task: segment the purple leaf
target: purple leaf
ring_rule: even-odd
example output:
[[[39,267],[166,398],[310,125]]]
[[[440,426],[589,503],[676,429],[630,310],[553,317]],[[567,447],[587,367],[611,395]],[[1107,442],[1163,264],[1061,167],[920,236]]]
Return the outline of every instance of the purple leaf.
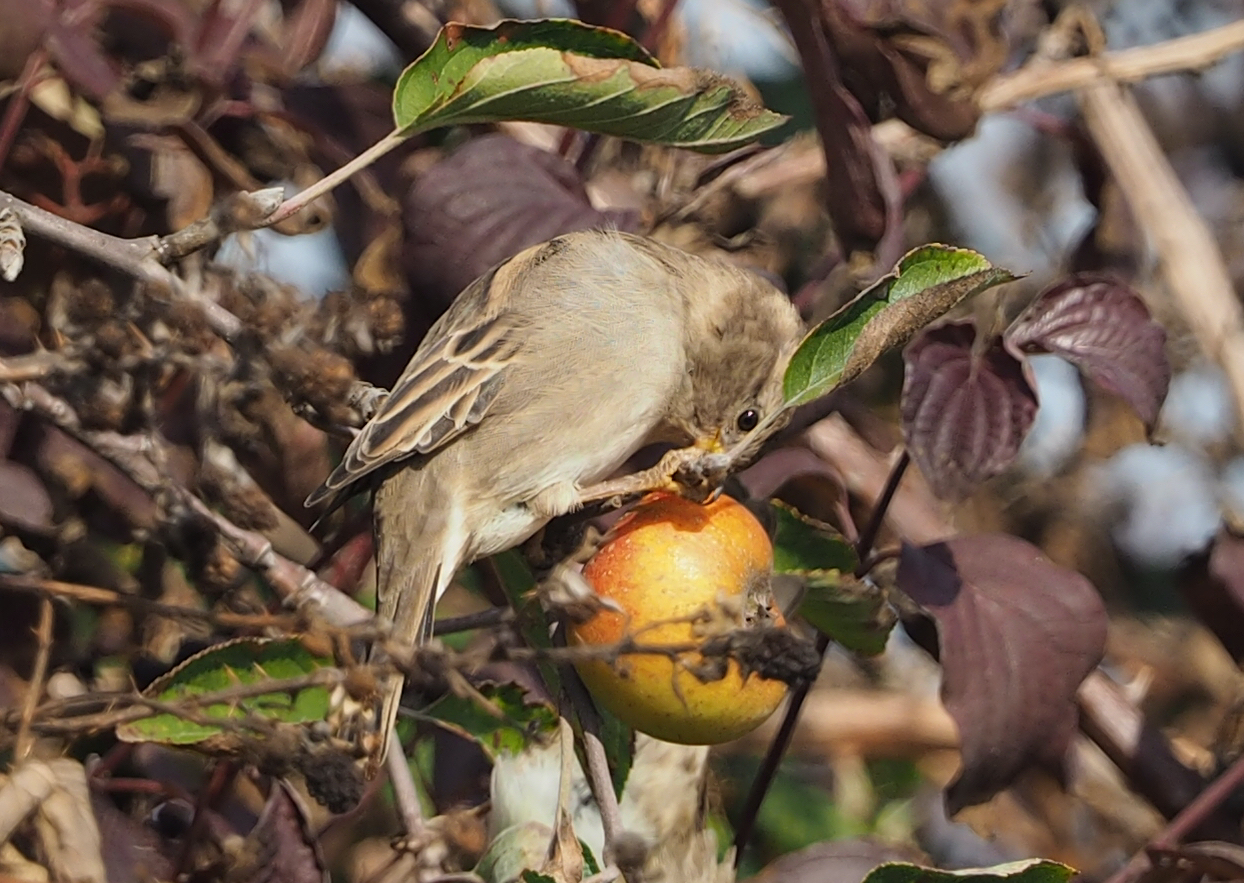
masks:
[[[330,878],[323,855],[311,828],[308,811],[292,787],[284,780],[275,780],[266,804],[255,826],[247,837],[250,848],[246,854],[253,861],[240,863],[232,877],[240,883],[328,883]]]
[[[608,226],[634,230],[636,219],[626,212],[599,212],[590,203],[581,178],[574,166],[556,155],[498,134],[474,139],[419,177],[407,198],[405,210],[408,232],[403,256],[414,287],[447,305],[466,285],[498,263],[531,246],[564,233]]]
[[[7,461],[0,461],[0,524],[27,530],[46,532],[55,528],[52,521],[53,509],[52,502],[42,482],[34,472],[24,465]]]
[[[1093,585],[1082,575],[1052,563],[1037,547],[1010,535],[986,534],[960,537],[921,547],[904,544],[897,575],[898,587],[926,610],[937,630],[934,642],[918,617],[909,626],[910,633],[939,658],[944,671],[942,699],[960,731],[962,762],[961,771],[946,793],[949,813],[988,800],[1030,766],[1038,763],[1060,771],[1077,722],[1076,691],[1104,654],[1107,620],[1104,606]]]
[[[1150,427],[1154,424],[1170,383],[1171,369],[1165,350],[1166,332],[1151,316],[1141,298],[1124,283],[1102,276],[1079,273],[1048,289],[1006,332],[1007,342],[1022,352],[1048,352],[1065,358],[1101,387],[1122,397]]]
[[[1023,362],[996,340],[981,354],[973,351],[977,331],[971,321],[961,321],[927,330],[904,350],[905,375],[901,406],[904,437],[912,456],[936,495],[944,499],[959,499],[970,493],[977,484],[1005,470],[1014,460],[1037,412],[1037,397]]]
[[[91,790],[91,806],[100,832],[102,849],[101,854],[109,883],[136,883],[143,880],[168,880],[176,877],[176,845],[161,836],[154,828],[119,810],[104,793]]]
[[[831,466],[813,452],[805,448],[792,447],[777,449],[765,455],[756,462],[738,474],[738,478],[753,499],[766,499],[773,496],[787,484],[796,479],[809,476],[823,478],[838,486],[842,484],[841,478]]]
[[[823,7],[800,0],[776,0],[775,5],[785,17],[801,58],[827,163],[828,208],[835,234],[848,250],[880,251],[898,258],[901,214],[901,197],[892,161],[872,137],[872,123],[860,101],[845,82],[845,66],[832,28],[839,18],[829,3]],[[877,263],[889,265],[893,260],[880,258]]]

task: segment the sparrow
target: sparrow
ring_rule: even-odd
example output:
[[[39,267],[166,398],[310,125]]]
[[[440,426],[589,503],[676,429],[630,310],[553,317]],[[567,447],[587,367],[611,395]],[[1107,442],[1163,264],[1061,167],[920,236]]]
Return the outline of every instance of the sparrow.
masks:
[[[764,440],[787,421],[781,377],[786,363],[804,328],[788,297],[760,276],[729,264],[712,262],[648,238],[614,231],[586,231],[560,236],[507,259],[465,288],[425,337],[390,393],[352,441],[339,465],[305,504],[315,506],[351,495],[365,478],[374,483],[378,613],[398,646],[419,644],[430,637],[433,607],[462,566],[523,543],[553,518],[594,503],[676,486],[675,472],[715,481],[756,454]],[[634,453],[655,442],[677,445],[654,468],[610,479]],[[379,725],[382,755],[398,710],[402,682],[394,678],[384,689]]]

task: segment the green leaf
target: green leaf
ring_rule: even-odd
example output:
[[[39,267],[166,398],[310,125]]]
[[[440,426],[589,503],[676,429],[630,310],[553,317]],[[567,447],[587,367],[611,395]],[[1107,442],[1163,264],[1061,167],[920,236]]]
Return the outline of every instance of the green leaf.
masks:
[[[710,72],[686,68],[661,69],[656,61],[629,37],[616,31],[567,20],[552,19],[537,21],[504,21],[489,29],[451,22],[442,29],[432,47],[402,72],[394,91],[392,112],[400,135],[448,125],[523,120],[570,126],[593,132],[717,153],[734,149],[781,125],[787,119],[750,100],[733,82]]]
[[[554,877],[531,870],[524,870],[520,876],[521,883],[557,883]]]
[[[292,692],[279,691],[248,696],[228,702],[206,705],[192,700],[197,697],[270,681],[291,679],[336,666],[335,659],[313,655],[300,641],[242,638],[218,645],[193,656],[154,682],[143,692],[143,696],[166,704],[181,705],[190,715],[239,721],[253,715],[271,722],[298,724],[324,720],[330,712],[330,692],[327,686],[308,686]],[[226,734],[226,728],[189,720],[176,714],[162,713],[117,727],[117,738],[127,742],[151,741],[177,745],[197,744]]]
[[[597,860],[588,845],[580,839],[579,843],[583,854],[584,866],[584,871],[585,875],[594,874],[599,874],[601,869]]]
[[[526,873],[535,874],[535,879],[540,880],[542,876],[530,869],[544,865],[553,836],[553,831],[545,824],[533,821],[527,821],[504,829],[493,838],[473,872],[487,883],[512,883],[526,879]]]
[[[1018,278],[1008,271],[993,266],[983,256],[971,250],[934,244],[917,248],[904,257],[893,270],[815,328],[804,338],[789,364],[783,381],[788,408],[815,400],[859,375],[886,351],[905,344],[914,334],[968,297],[986,289]]]
[[[853,547],[831,527],[810,519],[783,503],[771,501],[776,521],[774,540],[774,571],[781,573],[802,573],[827,570],[853,572],[858,563]]]
[[[519,632],[530,647],[538,649],[546,649],[552,647],[547,620],[535,594],[536,580],[517,551],[508,551],[496,555],[491,558],[507,600],[514,611]],[[542,660],[538,665],[540,672],[554,696],[560,691],[561,680],[555,665]]]
[[[556,728],[558,716],[555,710],[544,702],[528,702],[521,687],[513,683],[480,686],[480,692],[500,715],[492,713],[476,700],[451,694],[444,696],[425,711],[440,724],[455,731],[480,745],[491,760],[500,752],[517,753],[523,750],[529,739],[539,733],[550,732]]]
[[[878,655],[884,651],[891,631],[897,620],[896,614],[880,589],[848,574],[843,575],[835,571],[821,571],[805,574],[806,590],[798,612],[806,621],[847,649],[866,655]]]
[[[852,576],[858,562],[853,547],[830,526],[808,518],[787,505],[771,501],[776,519],[774,542],[774,568],[776,572],[800,576],[806,586],[798,612],[806,621],[848,649],[868,655],[876,655],[883,651],[896,619],[894,612],[879,589]]]
[[[1070,867],[1054,861],[1042,859],[1029,859],[985,868],[948,871],[927,868],[905,863],[892,863],[881,865],[869,873],[862,883],[999,883],[1004,880],[1010,883],[1066,883],[1076,872]]]

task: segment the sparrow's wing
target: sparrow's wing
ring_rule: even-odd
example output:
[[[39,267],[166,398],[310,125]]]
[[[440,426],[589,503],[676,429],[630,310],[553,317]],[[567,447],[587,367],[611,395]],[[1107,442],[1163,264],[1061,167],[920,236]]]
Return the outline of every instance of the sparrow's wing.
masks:
[[[479,287],[465,291],[443,321],[434,326],[383,404],[350,445],[343,459],[324,484],[307,498],[306,505],[313,507],[386,464],[411,456],[435,451],[484,418],[503,383],[506,371],[520,347],[522,327],[517,318],[488,300],[498,293],[489,283],[494,279],[491,275],[474,284]]]

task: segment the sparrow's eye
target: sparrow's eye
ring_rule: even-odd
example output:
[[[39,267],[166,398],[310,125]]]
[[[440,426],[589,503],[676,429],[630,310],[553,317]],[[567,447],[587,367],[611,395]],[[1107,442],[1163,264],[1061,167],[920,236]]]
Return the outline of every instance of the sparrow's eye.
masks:
[[[757,410],[750,408],[739,414],[736,423],[738,429],[744,432],[748,432],[755,428],[758,424],[761,416]]]

